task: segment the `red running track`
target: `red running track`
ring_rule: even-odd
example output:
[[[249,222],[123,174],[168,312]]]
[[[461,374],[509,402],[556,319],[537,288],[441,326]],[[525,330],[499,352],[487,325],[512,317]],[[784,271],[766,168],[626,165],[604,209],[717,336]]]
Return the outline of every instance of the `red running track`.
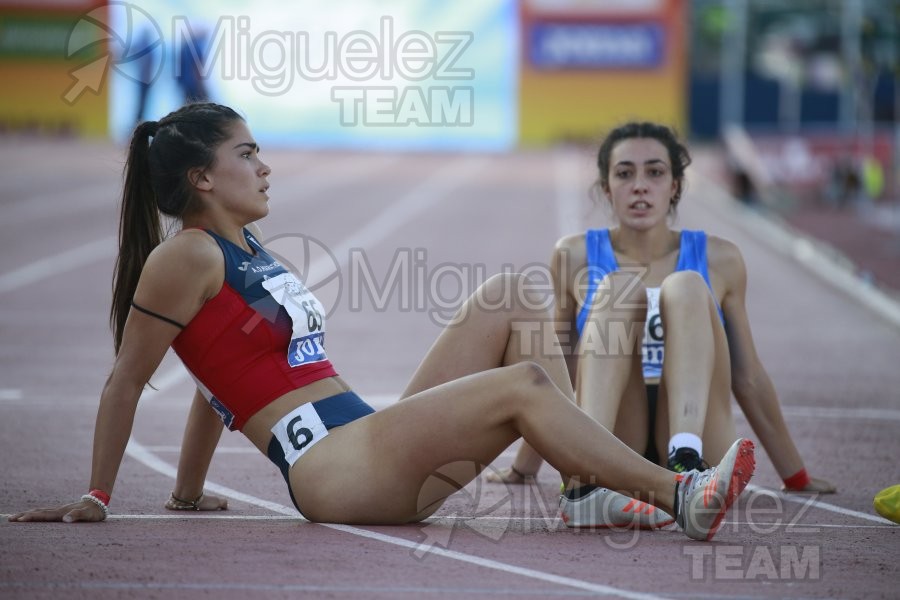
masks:
[[[225,434],[212,464],[207,490],[230,496],[230,511],[214,515],[169,513],[161,508],[170,490],[191,387],[176,361],[167,358],[154,379],[159,391],[145,393],[115,491],[112,519],[98,525],[0,523],[0,598],[276,598],[285,597],[370,598],[610,596],[632,598],[895,598],[900,531],[872,513],[872,496],[881,488],[900,482],[900,368],[900,330],[772,246],[764,225],[739,213],[725,195],[697,171],[692,178],[676,227],[704,228],[741,246],[750,272],[748,304],[759,351],[779,391],[789,423],[811,473],[835,480],[841,492],[814,500],[763,493],[779,486],[769,458],[760,453],[754,491],[743,495],[712,544],[693,543],[678,532],[571,532],[555,516],[558,474],[545,465],[534,487],[508,488],[476,481],[458,494],[427,524],[402,527],[343,527],[308,524],[294,515],[280,473],[237,434]],[[329,353],[341,373],[376,407],[393,402],[458,300],[488,275],[504,269],[541,271],[558,236],[604,222],[603,210],[591,209],[586,192],[593,179],[590,151],[546,151],[491,155],[355,154],[277,150],[265,152],[272,167],[272,215],[261,224],[269,245],[301,270],[334,311],[329,322]],[[0,441],[3,459],[0,513],[71,501],[84,493],[89,477],[91,437],[98,396],[113,359],[107,320],[122,150],[110,144],[6,139],[0,147],[0,244]],[[749,434],[745,420],[738,419],[739,432]],[[509,464],[511,449],[496,464]]]

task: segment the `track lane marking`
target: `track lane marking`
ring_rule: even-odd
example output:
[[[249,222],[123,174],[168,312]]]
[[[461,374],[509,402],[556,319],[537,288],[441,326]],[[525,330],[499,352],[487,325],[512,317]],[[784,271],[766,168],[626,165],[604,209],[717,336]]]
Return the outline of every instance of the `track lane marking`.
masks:
[[[118,242],[116,237],[105,237],[88,243],[30,263],[15,270],[0,274],[0,294],[16,290],[25,286],[84,266],[115,254]]]
[[[363,586],[295,584],[261,584],[234,582],[182,583],[133,582],[81,582],[52,581],[39,583],[19,582],[0,582],[0,589],[51,589],[58,590],[69,589],[92,590],[176,590],[209,591],[280,592],[341,593],[368,597],[374,594],[388,594],[394,596],[401,594],[408,594],[420,597],[427,595],[446,595],[451,594],[457,597],[468,597],[473,595],[508,596],[519,597],[528,596],[551,597],[586,597],[596,595],[586,591],[551,589],[522,589],[431,586],[427,587],[405,586]]]
[[[894,525],[893,523],[881,517],[845,508],[832,504],[818,500],[813,497],[800,497],[771,489],[751,484],[746,487],[747,490],[761,494],[771,496],[794,504],[805,505],[811,504],[816,508],[881,524]],[[815,525],[808,525],[811,527],[817,526]]]
[[[473,555],[432,546],[427,553],[481,567],[603,595],[617,596],[637,600],[656,600],[663,597],[652,594],[641,593],[539,571]],[[263,508],[282,515],[293,516],[299,521],[308,522],[299,515],[295,509],[259,498],[207,480],[205,487],[210,492]],[[177,469],[153,454],[132,437],[126,448],[126,455],[136,460],[145,466],[172,479],[176,477]],[[321,523],[319,526],[415,551],[421,547],[420,543],[347,525]]]

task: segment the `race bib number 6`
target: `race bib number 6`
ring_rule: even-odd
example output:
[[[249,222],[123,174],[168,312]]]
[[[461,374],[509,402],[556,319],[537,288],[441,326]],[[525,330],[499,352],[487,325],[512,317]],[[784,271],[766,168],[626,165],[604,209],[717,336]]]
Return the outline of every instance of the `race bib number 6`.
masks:
[[[318,414],[311,403],[307,403],[300,406],[283,417],[271,430],[273,434],[281,445],[287,464],[292,466],[298,459],[314,445],[328,435],[328,431]]]

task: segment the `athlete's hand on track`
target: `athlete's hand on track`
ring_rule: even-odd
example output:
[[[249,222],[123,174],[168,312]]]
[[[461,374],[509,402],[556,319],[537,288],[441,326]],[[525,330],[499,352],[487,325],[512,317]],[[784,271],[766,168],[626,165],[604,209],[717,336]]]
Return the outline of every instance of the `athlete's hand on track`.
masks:
[[[75,522],[96,522],[105,520],[105,516],[101,508],[91,501],[80,501],[56,508],[45,508],[26,511],[9,516],[8,520],[12,522],[56,522],[60,521],[68,523]]]
[[[791,493],[810,493],[829,494],[836,493],[836,487],[830,482],[826,480],[811,477],[809,482],[805,488],[801,489],[789,489],[783,486],[781,490]]]

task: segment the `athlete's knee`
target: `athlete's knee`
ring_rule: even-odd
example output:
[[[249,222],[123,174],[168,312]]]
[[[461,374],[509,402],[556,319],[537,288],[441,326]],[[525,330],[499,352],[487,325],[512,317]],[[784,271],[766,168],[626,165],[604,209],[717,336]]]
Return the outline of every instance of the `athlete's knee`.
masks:
[[[552,379],[544,367],[536,362],[530,361],[522,361],[511,366],[511,375],[516,383],[535,388],[547,386],[552,384]]]
[[[701,275],[694,271],[678,271],[667,276],[663,281],[660,287],[660,304],[666,303],[670,304],[677,303],[693,304],[699,302],[703,302],[709,294],[707,284]]]
[[[492,409],[502,414],[504,419],[517,418],[524,412],[532,410],[536,403],[551,395],[547,393],[553,386],[552,380],[547,372],[540,364],[530,361],[523,361],[514,364],[496,369],[491,371],[492,383],[491,403]]]

